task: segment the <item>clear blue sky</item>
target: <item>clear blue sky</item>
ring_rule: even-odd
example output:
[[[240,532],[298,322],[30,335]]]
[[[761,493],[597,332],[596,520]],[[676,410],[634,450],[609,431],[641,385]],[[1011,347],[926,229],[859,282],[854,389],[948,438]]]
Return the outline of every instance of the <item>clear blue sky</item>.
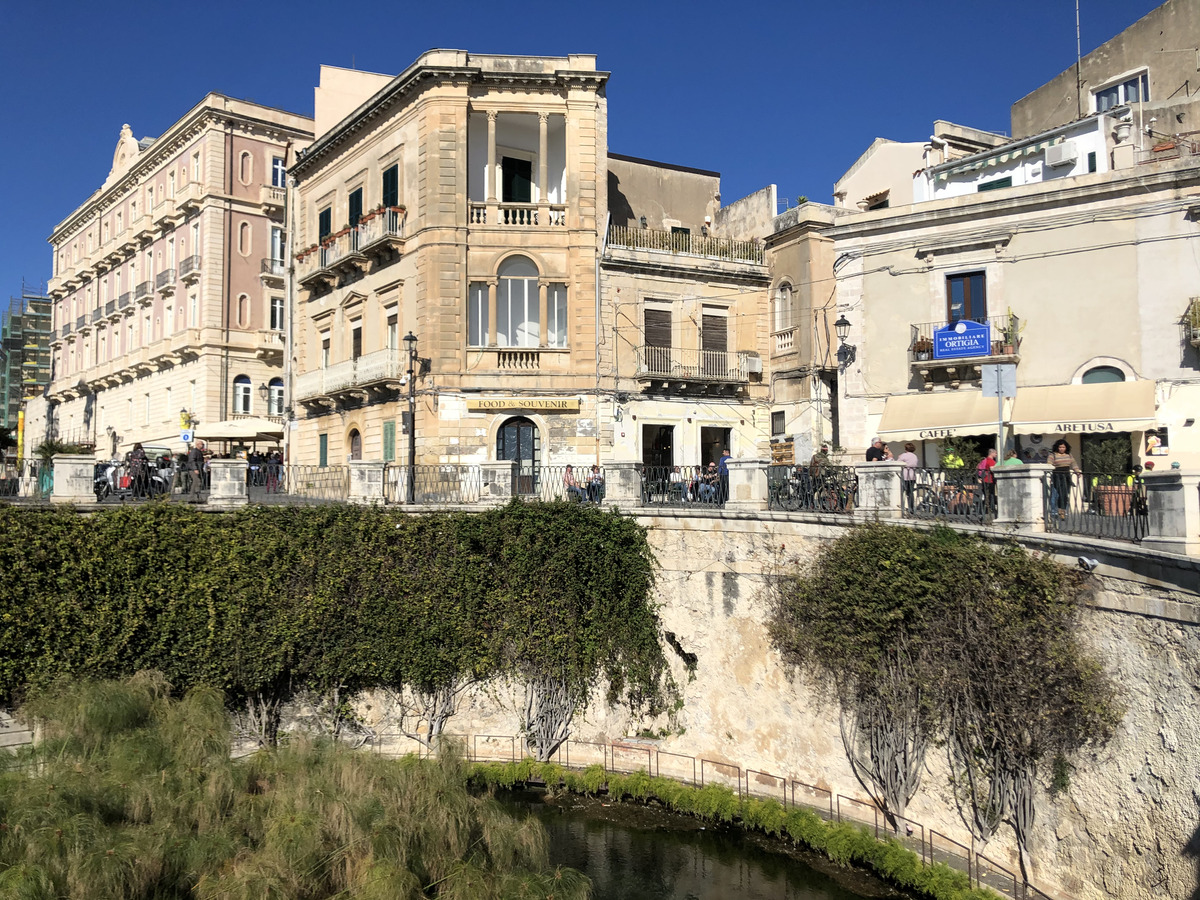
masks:
[[[1011,103],[1074,63],[1075,0],[1016,5],[968,0],[797,0],[789,2],[631,2],[498,4],[473,0],[256,3],[209,0],[199,3],[0,0],[5,35],[0,67],[6,89],[0,157],[0,295],[19,294],[22,277],[36,285],[50,275],[49,233],[107,177],[121,123],[129,123],[136,137],[157,136],[211,90],[310,115],[320,63],[395,74],[430,47],[457,48],[480,53],[563,55],[591,51],[612,75],[608,85],[610,151],[719,171],[726,204],[773,182],[783,197],[830,201],[833,183],[876,136],[922,141],[936,118],[1007,133]],[[1093,49],[1159,4],[1159,0],[1081,0],[1083,52]]]

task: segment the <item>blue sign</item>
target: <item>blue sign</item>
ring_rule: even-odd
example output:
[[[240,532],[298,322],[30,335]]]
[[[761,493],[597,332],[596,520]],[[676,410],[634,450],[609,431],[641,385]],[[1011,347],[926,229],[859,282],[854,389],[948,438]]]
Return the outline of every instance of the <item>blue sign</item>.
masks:
[[[959,320],[933,332],[933,359],[945,359],[971,357],[985,357],[991,355],[990,325],[966,320]]]

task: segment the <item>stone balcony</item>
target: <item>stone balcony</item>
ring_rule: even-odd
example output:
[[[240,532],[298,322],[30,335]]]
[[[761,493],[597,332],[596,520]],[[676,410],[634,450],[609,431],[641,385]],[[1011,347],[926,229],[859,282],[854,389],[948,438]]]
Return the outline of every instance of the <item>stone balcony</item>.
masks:
[[[259,204],[264,214],[270,216],[276,216],[282,214],[286,204],[286,191],[285,187],[263,184],[260,188]]]
[[[362,399],[369,399],[374,395],[399,389],[405,372],[406,360],[402,360],[403,352],[398,349],[385,349],[363,355],[356,360],[348,360],[333,364],[323,369],[301,374],[296,378],[296,399],[301,402],[322,405],[331,405],[339,399],[350,399],[357,395]]]
[[[373,265],[386,264],[400,255],[404,245],[405,209],[401,207],[394,207],[365,215],[356,227],[345,229],[324,239],[319,246],[312,247],[297,254],[297,280],[300,286],[315,294],[321,293],[337,284],[344,275],[366,271]]]
[[[283,331],[278,329],[260,329],[257,333],[257,340],[255,351],[257,358],[266,362],[282,364],[285,348],[285,336]]]
[[[1020,360],[1021,332],[1024,326],[1020,319],[1013,314],[953,322],[941,321],[910,325],[909,362],[911,371],[922,380],[925,391],[941,385],[955,389],[966,383],[971,384],[980,382],[982,365],[996,363],[1017,364]],[[958,325],[970,339],[957,348],[946,340]]]

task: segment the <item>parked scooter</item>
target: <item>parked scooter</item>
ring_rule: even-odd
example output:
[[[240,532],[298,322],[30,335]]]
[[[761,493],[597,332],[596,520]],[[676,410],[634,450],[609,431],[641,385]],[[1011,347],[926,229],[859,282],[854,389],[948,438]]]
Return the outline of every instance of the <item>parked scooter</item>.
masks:
[[[97,463],[94,468],[93,489],[97,502],[101,502],[110,496],[121,501],[139,499],[136,492],[139,486],[134,484],[132,476],[124,465],[116,461]],[[145,486],[145,496],[151,498],[163,495],[170,491],[172,474],[172,470],[147,467],[147,482]]]

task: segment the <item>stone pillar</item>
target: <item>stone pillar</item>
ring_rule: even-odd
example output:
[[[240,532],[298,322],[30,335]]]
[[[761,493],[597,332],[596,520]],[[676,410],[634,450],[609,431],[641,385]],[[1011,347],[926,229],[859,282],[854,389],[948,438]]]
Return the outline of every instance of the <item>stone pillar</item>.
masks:
[[[492,225],[497,224],[493,207],[497,202],[497,196],[496,184],[497,180],[496,157],[496,128],[497,112],[490,110],[486,112],[487,118],[487,163],[488,167],[487,180],[487,201],[489,208],[489,216],[487,224]]]
[[[210,487],[207,504],[212,509],[233,509],[245,506],[248,501],[246,483],[248,464],[245,460],[231,459],[213,459],[209,461],[210,475]]]
[[[855,511],[869,518],[892,519],[901,517],[902,490],[901,477],[903,465],[897,461],[857,462],[854,467],[858,481],[858,492]]]
[[[1180,470],[1143,473],[1148,511],[1148,534],[1142,542],[1142,547],[1183,555],[1200,555],[1200,475],[1184,474]]]
[[[605,492],[604,505],[624,508],[639,507],[643,505],[641,470],[643,465],[635,461],[606,462],[603,469],[605,477]]]
[[[732,511],[762,511],[768,508],[767,475],[770,459],[731,459],[727,460],[729,493],[725,503],[725,508]]]
[[[548,192],[548,179],[547,175],[548,163],[548,113],[538,113],[539,131],[539,151],[537,176],[538,182],[538,224],[542,226],[549,225]]]
[[[994,524],[998,527],[1015,529],[1028,532],[1040,533],[1045,531],[1045,480],[1054,467],[1044,464],[1001,465],[991,468],[996,481],[998,511]]]
[[[539,308],[539,342],[538,346],[544,348],[548,346],[547,298],[548,286],[548,282],[539,279],[538,284]]]
[[[351,503],[367,505],[384,503],[384,476],[387,463],[373,460],[352,460],[348,462],[349,470],[349,484],[348,499]]]
[[[488,280],[487,284],[488,298],[488,324],[486,341],[488,347],[497,347],[497,342],[496,337],[498,304],[497,300],[498,280],[493,278]]]
[[[61,454],[53,456],[53,485],[50,499],[55,503],[70,504],[90,503],[95,501],[93,483],[95,459],[89,455],[71,455]]]
[[[501,504],[505,503],[512,497],[513,463],[507,460],[485,462],[481,464],[482,473],[481,501]]]

